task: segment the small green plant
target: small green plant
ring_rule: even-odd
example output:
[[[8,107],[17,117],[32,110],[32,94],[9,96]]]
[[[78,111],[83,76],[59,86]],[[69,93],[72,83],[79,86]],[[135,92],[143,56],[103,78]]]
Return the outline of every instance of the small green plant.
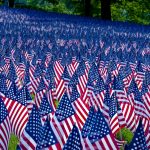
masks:
[[[54,103],[56,107],[57,108],[58,108],[59,102],[57,99],[55,101],[54,99]]]
[[[133,136],[133,134],[130,130],[126,128],[122,128],[121,131],[120,131],[116,134],[116,138],[119,140],[121,140],[121,135],[122,137],[122,138],[125,142],[126,140],[128,145],[132,140]],[[121,133],[120,134],[120,132],[121,132]]]
[[[32,100],[34,100],[35,96],[36,95],[32,94],[31,95]]]
[[[19,141],[17,137],[13,134],[12,133],[9,141],[9,143],[8,150],[16,150],[17,145]]]

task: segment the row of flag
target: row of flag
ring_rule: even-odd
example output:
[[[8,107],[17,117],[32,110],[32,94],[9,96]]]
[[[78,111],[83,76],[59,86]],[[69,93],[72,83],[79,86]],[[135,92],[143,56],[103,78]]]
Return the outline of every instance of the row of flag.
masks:
[[[1,63],[0,64],[0,145],[0,149],[7,150],[11,133],[13,133],[18,137],[19,141],[17,148],[19,150],[38,150],[45,149],[53,150],[57,149],[76,150],[84,149],[103,150],[118,150],[122,147],[127,150],[136,149],[150,149],[150,67],[149,63],[148,42],[142,43],[132,42],[125,45],[126,41],[123,37],[136,39],[149,39],[148,33],[142,28],[144,33],[141,35],[140,31],[128,33],[129,29],[124,30],[118,29],[109,23],[99,23],[93,20],[79,18],[82,23],[75,23],[77,18],[69,17],[68,23],[64,18],[67,16],[30,11],[2,9],[1,11],[0,24],[5,25],[0,28],[6,31],[5,35],[0,31],[2,36],[0,54]],[[124,139],[120,140],[116,139],[116,134],[125,127],[135,134],[132,141],[129,145]],[[97,46],[98,39],[96,35],[101,30],[99,46]],[[106,42],[106,37],[110,37],[112,42]],[[50,37],[50,41],[46,41],[46,35]],[[119,37],[122,39],[113,44]],[[10,42],[7,41],[7,37],[11,38]],[[116,50],[118,45],[123,47]],[[108,33],[105,33],[104,29],[108,29]],[[28,35],[31,30],[33,35]],[[85,39],[80,39],[82,34]],[[130,50],[127,46],[131,46]],[[91,37],[92,40],[87,40]],[[143,50],[141,47],[143,43]],[[69,35],[67,38],[66,33]],[[141,27],[135,27],[137,29]],[[42,38],[43,34],[45,38]],[[76,37],[75,39],[70,37]]]

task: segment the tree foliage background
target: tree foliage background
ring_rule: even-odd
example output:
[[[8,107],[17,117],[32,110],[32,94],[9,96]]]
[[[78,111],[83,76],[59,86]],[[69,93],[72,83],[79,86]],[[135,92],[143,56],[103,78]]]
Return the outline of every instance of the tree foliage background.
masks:
[[[102,2],[109,1],[110,1],[111,15],[111,20],[114,21],[121,21],[132,22],[146,25],[150,25],[150,4],[149,0],[13,0],[18,3],[23,2],[24,6],[25,7],[37,9],[40,9],[48,11],[52,11],[62,13],[72,14],[79,15],[87,16],[87,12],[88,14],[88,16],[100,18],[102,17],[101,14],[101,6]],[[2,0],[0,0],[0,1],[4,1]]]
[[[72,14],[79,15],[85,15],[85,7],[87,2],[90,2],[90,16],[94,17],[101,18],[101,0],[27,0],[28,7],[33,7],[38,9],[42,9],[44,10],[57,12],[62,13]],[[138,23],[148,25],[150,24],[150,4],[149,0],[111,0],[111,17],[112,21],[124,21]]]

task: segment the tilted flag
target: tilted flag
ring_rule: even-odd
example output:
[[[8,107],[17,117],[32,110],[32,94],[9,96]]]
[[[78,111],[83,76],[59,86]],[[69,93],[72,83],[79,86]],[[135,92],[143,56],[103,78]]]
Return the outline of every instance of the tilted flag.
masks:
[[[67,89],[68,88],[68,84],[70,80],[70,76],[68,72],[67,67],[65,67],[64,70],[63,74],[62,74],[60,82],[56,85],[56,92],[57,98],[60,102],[60,100]]]
[[[4,74],[0,74],[0,91],[4,94],[8,93],[7,92],[6,80],[6,76]]]
[[[36,91],[35,99],[35,103],[38,108],[39,108],[41,102],[45,92],[45,87],[46,89],[45,84],[43,79],[42,77],[38,87]]]
[[[79,64],[79,65],[76,72],[77,72],[78,76],[79,84],[77,86],[78,92],[79,90],[80,95],[84,95],[82,94],[84,93],[86,89],[86,85],[88,80],[88,74],[89,68],[87,67],[86,66],[84,61],[81,61]]]
[[[97,77],[97,80],[94,87],[92,94],[90,98],[90,100],[93,105],[98,111],[98,108],[101,110],[103,106],[104,96],[105,92],[105,88],[103,80],[100,75]]]
[[[134,87],[134,103],[135,113],[139,120],[140,117],[149,118],[149,114],[146,109],[144,103],[142,99],[142,93],[139,91],[137,86],[135,82]]]
[[[95,117],[96,117],[95,111],[93,107],[91,107],[87,118],[84,125],[83,126],[82,130],[81,131],[82,137],[84,138],[88,137],[88,136],[90,133],[92,126],[93,122],[95,121]]]
[[[132,80],[133,75],[132,72],[131,68],[129,64],[129,62],[127,62],[126,66],[122,75],[124,76],[123,81],[124,85],[126,89],[127,92],[128,87],[129,87]]]
[[[27,108],[23,105],[19,103],[15,100],[12,100],[6,97],[4,96],[6,95],[2,95],[2,97],[1,97],[8,111],[9,115],[9,117],[11,125],[11,129],[14,134],[20,138],[25,127],[27,123],[28,119],[28,112]]]
[[[10,87],[9,90],[8,89],[5,95],[6,97],[11,99],[15,100],[16,96],[16,93],[17,89],[16,91],[16,86],[14,82],[13,82]]]
[[[15,100],[25,106],[26,106],[27,102],[26,96],[26,92],[25,85],[21,90],[17,90]]]
[[[131,142],[129,145],[126,145],[125,150],[129,150],[133,149],[134,150],[138,149],[143,150],[148,150],[148,147],[147,146],[145,137],[143,128],[142,123],[142,121],[140,121],[137,129]]]
[[[88,150],[103,149],[114,150],[118,150],[117,144],[113,135],[111,132],[109,127],[108,126],[108,125],[105,120],[100,110],[97,110],[99,111],[95,113],[96,117],[93,119],[96,119],[92,122],[92,127],[89,134],[88,133],[88,138],[86,138],[84,139],[85,145],[85,149]]]
[[[73,102],[79,98],[80,97],[80,93],[79,95],[76,85],[75,85],[71,87],[72,89],[71,96],[70,97],[70,101]]]
[[[109,111],[110,121],[109,122],[112,133],[115,134],[120,130],[119,120],[118,115],[117,104],[116,93],[113,93],[112,98],[111,96],[111,101],[109,107]]]
[[[57,109],[56,110],[55,114],[52,119],[51,124],[53,130],[55,134],[58,139],[59,143],[60,143],[61,147],[65,144],[68,137],[71,131],[73,126],[76,121],[75,116],[74,117],[75,112],[69,99],[66,93],[65,93],[62,98],[59,104]]]
[[[8,112],[4,103],[0,97],[0,149],[8,149],[8,145],[10,137],[11,129],[10,121]]]
[[[45,149],[57,150],[61,149],[60,145],[51,127],[50,122],[47,118],[46,121],[46,123],[45,121],[43,128],[42,126],[41,135],[40,133],[39,138],[36,149],[38,150]]]
[[[145,75],[145,74],[142,67],[140,61],[137,66],[137,68],[135,74],[135,81],[138,86],[138,88],[141,92],[143,82]]]
[[[61,77],[64,71],[64,67],[62,66],[59,60],[57,61],[55,61],[54,64],[54,69],[56,77],[56,84],[60,84],[59,83],[61,79]]]
[[[73,108],[74,108],[76,120],[78,122],[76,122],[78,126],[78,128],[81,130],[82,129],[85,122],[88,116],[89,110],[90,109],[88,104],[87,104],[83,101],[81,95],[80,98],[78,94],[79,94],[75,88],[75,91],[73,86],[73,89],[72,94],[70,100],[72,103]]]
[[[39,142],[41,134],[42,134],[42,125],[39,113],[35,105],[34,105],[32,109],[32,111],[29,117],[29,119],[27,124],[21,136],[20,140],[19,147],[24,150],[35,150],[37,146],[38,141]]]
[[[105,85],[105,92],[106,90],[103,103],[102,112],[107,123],[109,123],[109,117],[110,119],[109,114],[109,108],[111,100],[110,94],[109,91],[109,86],[107,85]]]
[[[48,117],[52,118],[52,114],[53,110],[45,94],[44,95],[42,99],[42,101],[39,108],[39,113],[41,117],[43,122],[45,121],[47,117]]]
[[[29,72],[30,66],[29,62],[27,62],[25,72],[24,83],[27,87],[28,91],[31,93],[33,92],[32,85],[30,79],[30,73]]]
[[[150,114],[150,106],[149,108],[150,104],[150,91],[149,91],[147,86],[144,80],[142,87],[142,92],[141,90],[142,98],[142,99],[144,103],[145,107],[149,114]]]
[[[54,81],[51,80],[50,82],[47,90],[46,93],[48,100],[52,107],[55,112],[56,109],[55,100],[57,99],[56,90],[55,84]]]
[[[78,128],[74,125],[72,130],[68,138],[66,143],[63,148],[63,150],[81,150],[82,149],[82,145],[80,137],[80,134]]]

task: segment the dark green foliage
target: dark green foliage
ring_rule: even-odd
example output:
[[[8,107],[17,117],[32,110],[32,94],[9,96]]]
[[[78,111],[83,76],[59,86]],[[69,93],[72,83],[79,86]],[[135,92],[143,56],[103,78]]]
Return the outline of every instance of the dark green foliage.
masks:
[[[101,2],[105,1],[103,0],[27,0],[27,6],[24,6],[30,8],[31,8],[48,11],[52,11],[62,13],[72,14],[79,15],[83,15],[101,18],[106,18],[110,19],[110,13],[106,16],[103,16],[103,12],[106,11],[107,14],[109,8],[101,7]],[[111,20],[114,21],[120,21],[133,22],[141,24],[149,25],[150,23],[150,5],[149,0],[107,0],[107,1],[112,3],[110,3],[111,9]],[[102,11],[102,16],[101,14]]]

